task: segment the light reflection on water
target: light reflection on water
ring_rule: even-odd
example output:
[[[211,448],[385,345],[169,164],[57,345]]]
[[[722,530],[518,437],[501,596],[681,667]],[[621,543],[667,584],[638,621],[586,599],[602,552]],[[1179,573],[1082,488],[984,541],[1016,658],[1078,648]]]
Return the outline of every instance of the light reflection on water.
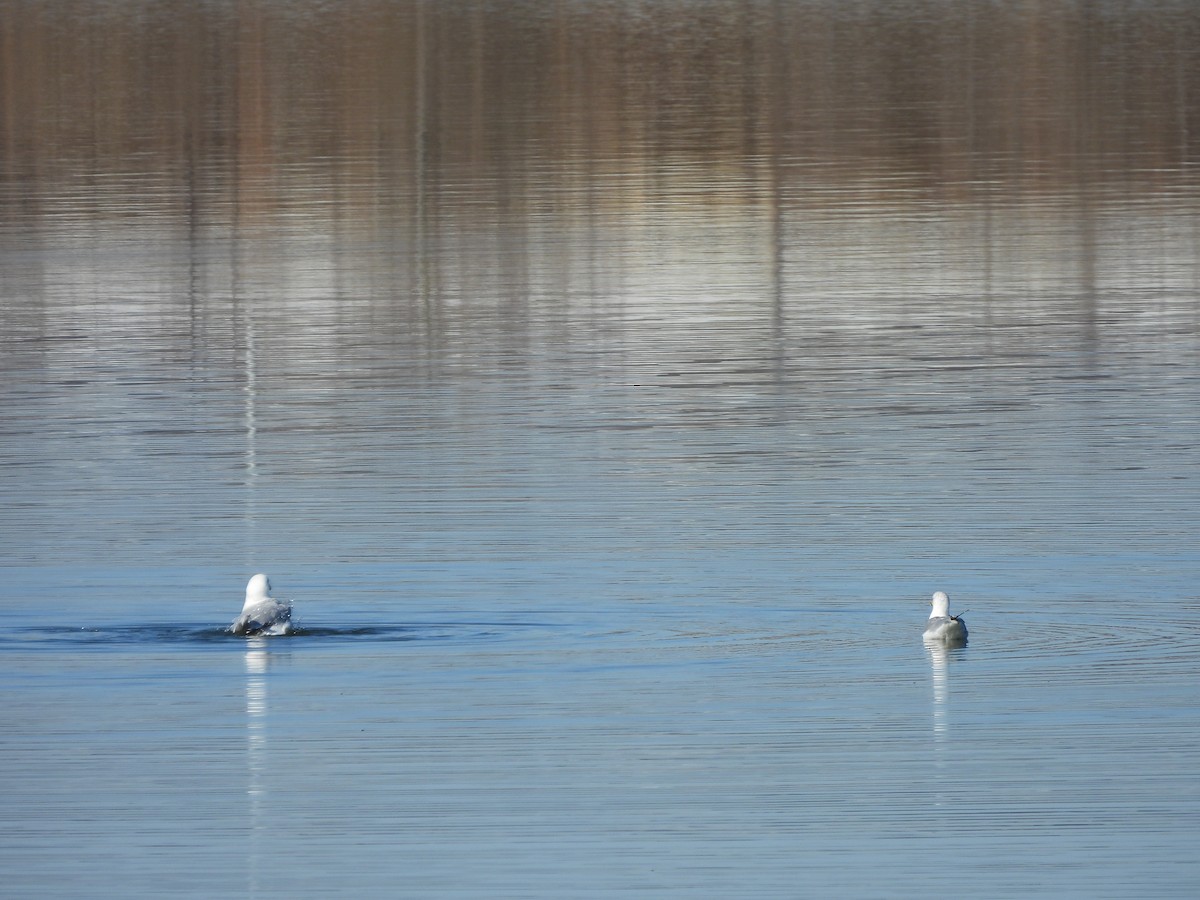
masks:
[[[952,649],[942,646],[931,646],[927,644],[926,651],[930,659],[931,667],[933,695],[933,728],[935,740],[935,749],[939,750],[947,728],[948,676],[948,664]],[[945,768],[946,763],[940,752],[936,756],[935,762],[938,769]]]
[[[1187,896],[1194,893],[1200,627],[1197,470],[1200,193],[1193,142],[1200,20],[1190,4],[389,3],[208,5],[0,3],[9,40],[0,43],[0,451],[1,881],[14,895],[163,894],[584,896],[590,894],[921,896],[938,889],[1002,896]],[[249,642],[226,633],[248,575],[263,569],[296,605],[297,635]],[[969,649],[924,648],[919,635],[935,588],[972,610]]]
[[[251,895],[257,896],[270,876],[271,838],[262,806],[267,799],[267,779],[269,775],[271,756],[266,728],[269,698],[266,677],[270,659],[264,638],[248,639],[245,656],[246,676],[247,767],[248,785],[246,791],[249,807],[249,834],[247,840],[247,867]]]

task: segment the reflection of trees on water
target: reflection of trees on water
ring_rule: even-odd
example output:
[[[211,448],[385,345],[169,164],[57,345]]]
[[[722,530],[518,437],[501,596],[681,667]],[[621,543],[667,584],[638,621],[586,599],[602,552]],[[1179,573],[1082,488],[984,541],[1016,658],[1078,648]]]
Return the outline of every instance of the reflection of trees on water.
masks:
[[[1161,290],[1194,289],[1197,186],[1189,173],[1200,93],[1200,7],[1192,5],[861,3],[469,3],[401,2],[93,5],[9,4],[0,36],[0,215],[32,232],[68,228],[71,246],[92,240],[97,252],[86,281],[127,297],[126,264],[106,270],[108,244],[161,242],[155,261],[185,252],[194,331],[224,314],[207,300],[230,296],[243,324],[271,332],[263,296],[281,319],[310,320],[348,307],[330,298],[371,298],[401,335],[423,335],[441,365],[454,333],[499,331],[512,346],[525,345],[531,304],[563,310],[561,336],[621,326],[590,314],[613,296],[643,308],[675,304],[677,317],[735,308],[771,324],[746,339],[783,345],[794,328],[844,323],[943,315],[929,297],[968,297],[991,325],[1028,320],[1025,298],[1037,297],[1046,321],[1079,302],[1090,334],[1098,296],[1153,274]],[[1134,235],[1148,246],[1108,253]],[[112,226],[153,231],[122,237]]]
[[[592,177],[630,172],[671,157],[720,170],[759,156],[829,165],[823,176],[853,184],[859,161],[959,195],[974,195],[998,179],[1007,191],[1061,193],[1084,157],[1101,160],[1094,177],[1155,181],[1196,153],[1188,141],[1200,112],[1200,7],[1188,4],[782,3],[666,4],[508,3],[357,2],[348,4],[245,2],[234,5],[77,3],[9,4],[0,49],[0,145],[7,178],[40,166],[39,176],[145,167],[177,174],[188,155],[199,158],[198,176],[276,210],[328,198],[305,196],[306,172],[338,167],[339,203],[370,208],[408,191],[421,153],[433,172],[453,172],[455,181],[513,184],[514,169],[535,182],[548,163],[570,169],[572,161],[601,161]],[[622,204],[638,201],[637,194],[604,194]]]

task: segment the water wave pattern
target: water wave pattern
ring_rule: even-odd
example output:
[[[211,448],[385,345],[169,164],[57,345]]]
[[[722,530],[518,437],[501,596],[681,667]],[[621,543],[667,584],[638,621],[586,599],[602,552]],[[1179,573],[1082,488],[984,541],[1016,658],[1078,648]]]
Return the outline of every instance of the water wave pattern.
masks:
[[[252,644],[256,646],[301,645],[314,642],[339,643],[347,642],[382,643],[440,640],[473,641],[504,638],[515,630],[542,627],[534,623],[481,622],[457,622],[408,625],[297,626],[292,632],[284,635],[246,637],[232,634],[227,627],[165,623],[127,626],[30,626],[0,630],[0,645],[35,647],[42,645],[59,650],[64,644],[85,649],[112,646],[177,644],[190,645],[216,644],[237,647]]]
[[[1200,646],[1200,615],[1177,608],[1168,616],[1157,617],[1149,613],[1115,618],[1079,607],[1069,607],[1053,615],[1026,616],[1015,612],[987,617],[969,617],[971,651],[983,654],[1016,672],[1034,660],[1042,672],[1070,671],[1075,673],[1092,666],[1096,678],[1130,678],[1140,670],[1160,672],[1183,668],[1194,669]]]
[[[933,0],[642,2],[579,0],[191,3],[0,2],[0,488],[0,892],[13,896],[380,897],[915,897],[1196,897],[1200,819],[1198,324],[1200,173],[1195,164],[1200,4],[1193,2],[1004,3]],[[298,633],[256,640],[227,634],[249,575],[262,570],[295,605]],[[932,649],[920,639],[931,591],[942,589],[968,614],[969,646]]]

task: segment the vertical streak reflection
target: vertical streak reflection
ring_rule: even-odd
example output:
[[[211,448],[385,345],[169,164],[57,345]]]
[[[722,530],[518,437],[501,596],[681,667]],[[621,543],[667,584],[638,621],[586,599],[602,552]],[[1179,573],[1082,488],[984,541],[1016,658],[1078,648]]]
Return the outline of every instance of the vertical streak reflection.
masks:
[[[246,676],[247,766],[248,777],[247,788],[249,827],[247,870],[251,897],[258,895],[262,874],[262,849],[266,827],[264,811],[267,789],[265,776],[268,759],[268,751],[266,729],[268,656],[264,638],[253,638],[248,641],[245,658]]]
[[[430,297],[429,258],[427,239],[427,152],[429,147],[426,71],[425,3],[419,0],[416,9],[414,68],[416,122],[413,155],[414,161],[415,193],[416,261],[417,293],[427,318],[429,313],[428,305]]]
[[[933,725],[933,763],[936,774],[932,781],[934,785],[942,785],[946,773],[949,752],[948,741],[949,736],[948,721],[948,666],[950,658],[950,648],[937,644],[926,644],[925,648],[930,658],[932,679],[933,697],[932,719]],[[932,797],[935,805],[940,806],[950,801],[950,797],[936,787]]]
[[[243,424],[245,436],[244,467],[244,486],[245,494],[244,521],[246,532],[246,568],[254,569],[257,555],[256,536],[257,441],[257,426],[256,403],[257,398],[255,329],[252,317],[248,313],[244,322],[245,342],[245,366]]]
[[[933,695],[933,730],[935,745],[935,763],[940,769],[944,764],[942,754],[947,725],[947,711],[948,677],[947,669],[949,649],[943,646],[927,644],[926,650],[930,657],[931,664]]]

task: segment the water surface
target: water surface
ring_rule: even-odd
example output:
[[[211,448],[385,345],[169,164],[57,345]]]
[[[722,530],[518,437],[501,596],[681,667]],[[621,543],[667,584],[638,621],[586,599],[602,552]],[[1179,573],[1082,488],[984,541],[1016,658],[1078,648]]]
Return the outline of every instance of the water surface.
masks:
[[[489,3],[38,4],[0,1],[0,611],[0,892],[17,896],[919,896],[943,889],[986,896],[1193,897],[1200,880],[1192,846],[1200,827],[1200,554],[1196,553],[1200,336],[1199,14],[1187,3]],[[224,633],[257,570],[294,601],[300,634],[252,642]],[[971,622],[967,648],[928,650],[918,638],[935,589]]]

